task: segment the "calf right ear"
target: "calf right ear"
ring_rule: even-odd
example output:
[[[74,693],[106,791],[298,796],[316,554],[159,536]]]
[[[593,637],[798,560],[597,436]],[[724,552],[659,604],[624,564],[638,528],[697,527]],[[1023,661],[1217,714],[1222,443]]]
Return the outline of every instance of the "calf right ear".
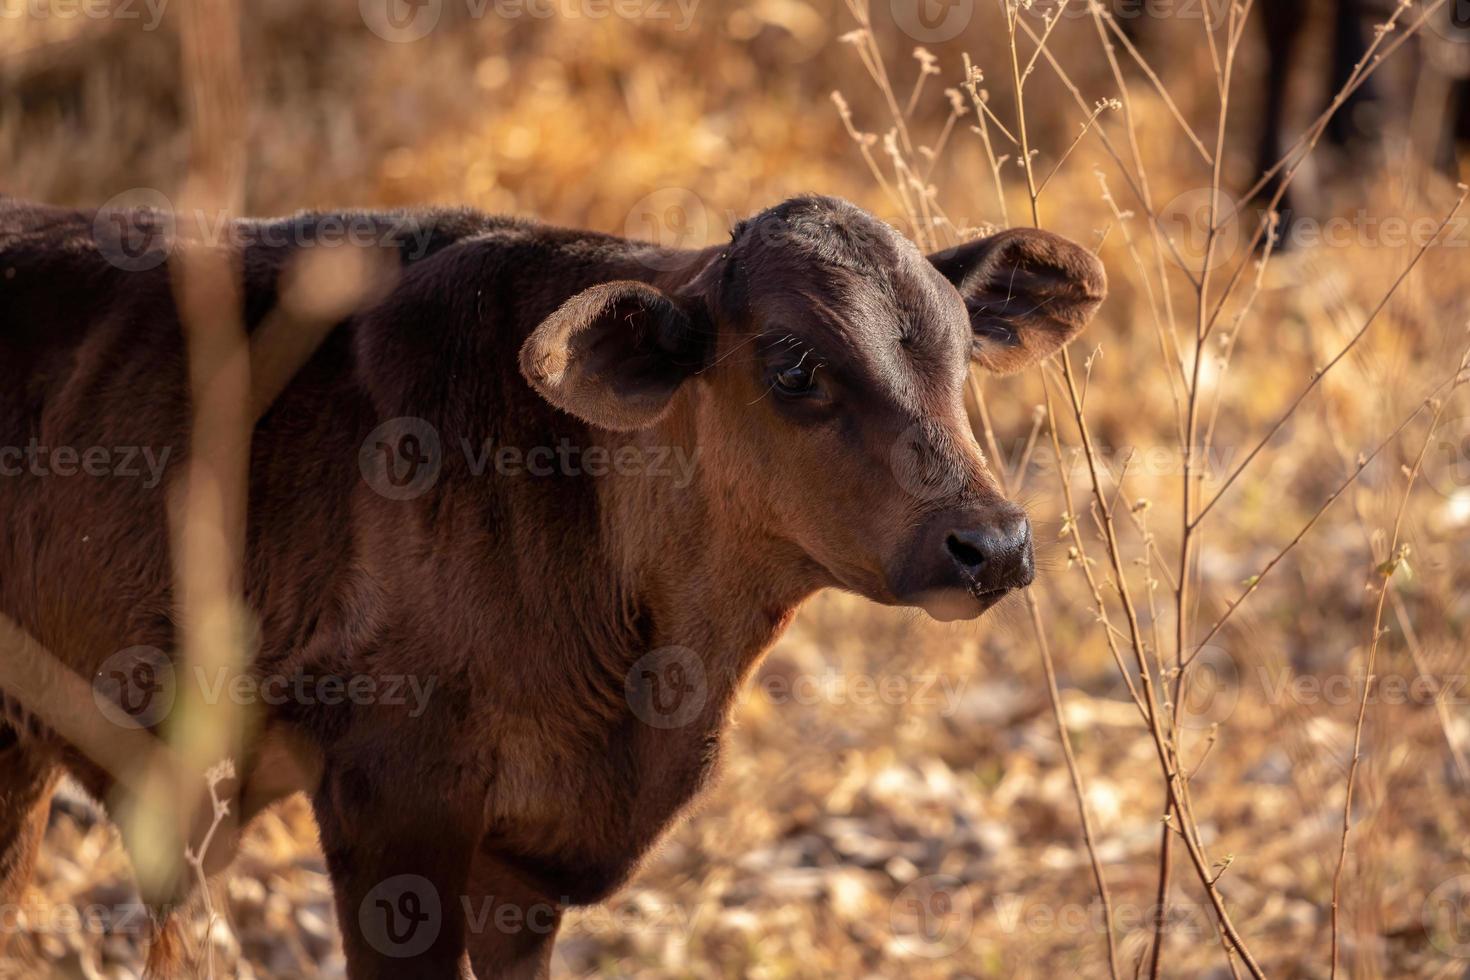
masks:
[[[1033,228],[1018,227],[929,256],[931,262],[954,285],[964,302],[972,324],[972,358],[988,370],[1003,374],[1015,372],[1055,352],[1071,340],[1094,315],[1107,293],[1106,272],[1094,254],[1059,235]]]
[[[553,405],[599,428],[630,432],[656,423],[667,412],[674,394],[683,381],[703,365],[705,340],[687,312],[662,291],[639,281],[616,281],[595,286],[570,298],[535,329],[522,346],[519,358],[520,370],[532,388]]]

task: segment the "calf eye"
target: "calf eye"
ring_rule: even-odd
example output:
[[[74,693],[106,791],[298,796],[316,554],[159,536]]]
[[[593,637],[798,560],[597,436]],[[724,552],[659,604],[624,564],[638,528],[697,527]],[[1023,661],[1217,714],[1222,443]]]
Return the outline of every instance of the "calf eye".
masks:
[[[802,394],[810,391],[814,386],[814,371],[812,367],[798,364],[780,371],[775,378],[775,386],[785,393],[792,394]]]

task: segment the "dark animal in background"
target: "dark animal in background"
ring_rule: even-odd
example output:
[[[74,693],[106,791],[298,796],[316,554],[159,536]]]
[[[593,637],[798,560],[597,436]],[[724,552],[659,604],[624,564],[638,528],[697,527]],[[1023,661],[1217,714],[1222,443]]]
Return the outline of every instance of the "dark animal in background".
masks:
[[[1410,42],[1410,49],[1398,55],[1418,61],[1409,90],[1398,90],[1385,83],[1381,70],[1354,88],[1328,122],[1323,134],[1326,144],[1350,160],[1381,151],[1379,144],[1389,124],[1404,125],[1420,158],[1451,178],[1458,174],[1457,151],[1470,135],[1470,2],[1450,0]],[[1311,12],[1309,0],[1273,0],[1258,3],[1267,57],[1265,99],[1257,157],[1258,175],[1272,169],[1291,146],[1284,128],[1289,89],[1294,84],[1310,86],[1322,110],[1327,108],[1367,57],[1374,25],[1387,21],[1391,11],[1372,0],[1331,0],[1327,19],[1331,32],[1326,77],[1304,76],[1296,59],[1304,42]],[[1277,205],[1287,223],[1296,212],[1290,187]],[[1280,186],[1281,171],[1261,190],[1260,199],[1269,202]],[[1399,16],[1399,31],[1419,18],[1417,7]]]
[[[1349,164],[1381,155],[1384,132],[1392,127],[1408,135],[1419,158],[1450,178],[1458,177],[1458,150],[1470,141],[1470,0],[1449,0],[1396,57],[1416,60],[1412,71],[1398,73],[1400,84],[1388,84],[1383,68],[1355,87],[1327,123],[1321,143]],[[1259,0],[1254,4],[1264,55],[1264,75],[1252,184],[1274,168],[1300,135],[1287,129],[1287,118],[1293,89],[1306,88],[1311,119],[1328,107],[1367,56],[1375,25],[1386,22],[1392,11],[1388,4],[1371,0],[1325,0],[1317,6],[1309,0]],[[1324,24],[1329,31],[1324,73],[1301,61],[1312,24]],[[1299,174],[1276,203],[1285,230],[1299,214],[1297,193],[1303,177]],[[1289,162],[1264,183],[1256,198],[1263,205],[1275,198]],[[1135,15],[1118,19],[1130,36],[1148,42],[1145,18]],[[1421,9],[1417,6],[1399,16],[1399,31],[1417,20]],[[1290,236],[1283,236],[1277,247],[1290,247]]]

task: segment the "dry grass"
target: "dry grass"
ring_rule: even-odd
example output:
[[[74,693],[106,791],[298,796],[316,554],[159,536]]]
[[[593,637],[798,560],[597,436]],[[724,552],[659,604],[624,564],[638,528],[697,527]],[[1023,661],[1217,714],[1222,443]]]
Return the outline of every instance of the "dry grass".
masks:
[[[467,17],[451,2],[437,31],[411,44],[387,43],[364,29],[355,6],[255,0],[242,23],[246,211],[450,201],[690,245],[719,239],[730,220],[803,190],[846,195],[937,246],[982,225],[1036,222],[1099,249],[1112,277],[1112,298],[1067,360],[1010,380],[982,379],[975,421],[1037,521],[1045,566],[1032,609],[1018,601],[976,626],[946,628],[835,593],[817,598],[770,656],[739,708],[722,783],[616,902],[574,915],[556,958],[562,975],[788,977],[1108,974],[1110,936],[1119,971],[1182,977],[1249,970],[1219,928],[1222,907],[1259,968],[1273,975],[1460,976],[1470,962],[1470,808],[1464,758],[1470,750],[1470,566],[1470,404],[1457,384],[1470,325],[1470,229],[1457,216],[1429,249],[1384,220],[1440,224],[1459,194],[1420,169],[1397,137],[1376,163],[1311,156],[1310,214],[1341,221],[1326,242],[1255,261],[1256,208],[1211,231],[1210,200],[1247,189],[1262,58],[1254,30],[1221,4],[1213,33],[1199,19],[1159,18],[1140,41],[1152,78],[1080,0],[1054,30],[1037,12],[977,3],[969,30],[920,58],[881,4],[868,33],[847,37],[867,14],[827,0],[704,1],[686,31],[671,19]],[[152,33],[129,21],[0,20],[0,191],[93,206],[136,186],[181,196],[191,160],[175,10]],[[327,882],[307,808],[295,801],[260,821],[215,903],[214,962],[226,976],[341,975]],[[110,827],[68,810],[55,815],[16,954],[0,975],[133,976],[142,962],[137,930],[81,928],[67,911],[134,901],[129,870]],[[1167,911],[1155,946],[1161,841],[1170,841]],[[1293,118],[1310,133],[1320,97],[1303,90]],[[1398,56],[1381,73],[1400,86],[1416,60]],[[1039,635],[1055,661],[1057,704],[1050,700]],[[1078,784],[1091,822],[1091,854],[1080,831]],[[1111,915],[1102,914],[1093,858],[1107,882]],[[1076,753],[1074,783],[1058,728]]]

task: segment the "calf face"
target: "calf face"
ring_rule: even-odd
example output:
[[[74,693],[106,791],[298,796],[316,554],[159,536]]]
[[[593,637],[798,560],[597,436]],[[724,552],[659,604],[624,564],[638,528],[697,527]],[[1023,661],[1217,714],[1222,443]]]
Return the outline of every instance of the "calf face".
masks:
[[[758,515],[776,547],[788,547],[822,581],[888,604],[919,606],[940,620],[976,617],[1009,591],[1031,584],[1034,569],[1030,526],[1022,509],[1004,498],[973,436],[963,397],[971,360],[1000,374],[1018,370],[1059,349],[1084,326],[1106,294],[1103,266],[1088,251],[1058,236],[1032,229],[1003,232],[926,258],[891,228],[849,204],[825,198],[799,198],[738,225],[727,248],[710,253],[691,275],[657,286],[628,280],[603,284],[574,296],[535,330],[521,350],[521,370],[534,388],[556,406],[602,428],[626,431],[656,427],[685,399],[701,453],[700,484],[722,508]]]

